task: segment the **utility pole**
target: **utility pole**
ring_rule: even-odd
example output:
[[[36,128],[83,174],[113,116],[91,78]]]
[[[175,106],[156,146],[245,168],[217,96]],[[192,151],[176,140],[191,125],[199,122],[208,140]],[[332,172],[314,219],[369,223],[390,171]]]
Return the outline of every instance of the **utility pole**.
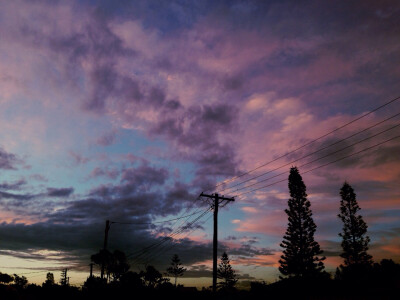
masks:
[[[234,197],[227,197],[221,196],[217,193],[210,195],[205,194],[202,192],[199,197],[203,197],[208,198],[213,200],[212,206],[214,209],[214,221],[213,242],[213,290],[214,294],[216,292],[217,280],[217,261],[218,239],[218,209],[220,204],[225,201],[230,202],[234,201]]]
[[[90,268],[90,278],[94,277],[93,276],[93,267],[94,263],[91,263],[89,264]]]
[[[105,278],[104,277],[105,266],[105,262],[108,239],[108,233],[110,229],[110,221],[108,220],[106,220],[105,231],[104,241],[103,252],[103,257],[101,269],[101,279]]]

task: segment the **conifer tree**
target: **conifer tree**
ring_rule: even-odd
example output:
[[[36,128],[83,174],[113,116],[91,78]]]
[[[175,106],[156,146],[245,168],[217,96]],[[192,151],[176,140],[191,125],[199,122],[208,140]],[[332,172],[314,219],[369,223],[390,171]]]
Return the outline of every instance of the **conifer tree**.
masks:
[[[175,288],[177,284],[177,279],[179,276],[183,276],[183,275],[186,270],[186,268],[182,267],[181,261],[180,260],[177,254],[174,254],[171,260],[170,268],[169,266],[167,269],[167,274],[175,278]]]
[[[345,266],[360,265],[372,265],[372,257],[367,252],[370,239],[366,234],[367,232],[367,225],[364,221],[361,215],[357,214],[360,208],[356,200],[356,195],[352,187],[347,183],[346,181],[340,191],[341,200],[340,203],[340,213],[338,216],[343,222],[343,232],[338,235],[342,237],[342,241],[341,245],[343,250],[341,257],[344,258],[344,262]]]
[[[312,217],[312,212],[310,208],[311,204],[307,198],[306,187],[298,170],[295,166],[290,169],[289,182],[290,199],[288,201],[289,208],[285,210],[288,217],[288,227],[281,243],[280,246],[284,248],[283,254],[279,260],[280,264],[279,271],[284,275],[291,277],[300,277],[302,278],[313,277],[320,274],[324,267],[323,261],[326,257],[318,257],[323,252],[319,245],[314,239],[314,234],[317,229]]]
[[[226,252],[225,251],[222,255],[221,259],[221,263],[218,265],[217,274],[218,279],[222,279],[224,281],[219,282],[218,285],[223,289],[228,290],[234,288],[237,282],[235,271],[231,267],[229,258]]]

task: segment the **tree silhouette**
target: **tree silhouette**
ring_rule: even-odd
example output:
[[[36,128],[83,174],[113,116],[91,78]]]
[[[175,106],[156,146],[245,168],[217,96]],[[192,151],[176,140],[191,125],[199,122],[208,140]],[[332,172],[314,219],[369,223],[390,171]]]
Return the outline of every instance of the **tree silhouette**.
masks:
[[[218,279],[222,279],[224,281],[218,282],[219,287],[224,290],[226,290],[233,289],[238,280],[236,279],[236,275],[230,264],[230,261],[228,256],[226,252],[224,252],[221,257],[221,263],[218,265],[217,274]]]
[[[112,277],[113,281],[119,280],[122,274],[126,273],[130,267],[127,261],[125,253],[121,251],[116,250],[112,253],[107,250],[100,250],[98,253],[91,255],[91,261],[96,264],[100,266],[104,263],[105,267],[105,271],[107,275],[108,281]]]
[[[91,256],[91,261],[95,264],[101,267],[104,262],[105,273],[106,271],[107,277],[107,282],[110,276],[110,272],[108,270],[108,265],[109,267],[112,261],[112,254],[111,252],[107,250],[101,249],[99,252],[92,255]]]
[[[14,279],[14,286],[18,288],[25,288],[27,286],[28,282],[27,278],[24,276],[19,276],[16,274],[13,275]]]
[[[183,275],[186,270],[186,268],[182,267],[181,261],[180,260],[177,254],[174,254],[171,260],[170,268],[169,266],[166,271],[167,271],[168,275],[175,278],[175,288],[177,284],[177,278]]]
[[[8,284],[14,280],[13,276],[9,275],[10,274],[2,273],[0,271],[0,283],[7,284]]]
[[[280,265],[279,270],[282,274],[291,277],[299,277],[304,278],[319,275],[324,268],[323,261],[326,257],[317,257],[324,252],[320,248],[319,244],[314,240],[314,234],[317,229],[312,217],[312,212],[310,208],[311,204],[307,198],[306,187],[298,170],[295,166],[290,169],[289,182],[290,199],[288,201],[289,209],[284,210],[288,216],[288,227],[281,243],[280,246],[284,248],[283,254],[279,261]]]
[[[127,264],[127,259],[125,253],[121,251],[117,250],[115,250],[112,255],[108,266],[107,267],[108,272],[110,273],[113,278],[114,281],[119,280],[122,275],[126,273],[129,269],[130,267],[128,263]]]
[[[46,275],[46,281],[41,285],[44,287],[51,287],[55,285],[54,274],[50,272],[49,271]]]
[[[366,234],[367,232],[367,226],[362,217],[363,216],[357,214],[360,209],[356,200],[356,195],[352,187],[347,183],[346,181],[340,191],[341,200],[340,203],[340,213],[338,216],[343,222],[343,232],[338,235],[342,237],[342,241],[341,245],[343,250],[341,257],[344,258],[344,264],[347,266],[365,264],[369,265],[372,264],[372,257],[367,252],[370,239]]]
[[[164,279],[163,278],[161,273],[154,267],[150,265],[148,265],[147,267],[146,265],[146,270],[145,272],[141,272],[141,276],[143,277],[145,284],[148,288],[154,288],[158,285],[162,283]]]

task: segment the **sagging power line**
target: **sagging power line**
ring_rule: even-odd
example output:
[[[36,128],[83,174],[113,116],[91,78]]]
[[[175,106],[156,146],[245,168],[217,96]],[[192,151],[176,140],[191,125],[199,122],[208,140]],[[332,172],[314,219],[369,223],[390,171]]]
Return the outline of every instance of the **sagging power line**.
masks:
[[[397,113],[386,119],[376,123],[373,125],[363,129],[357,132],[339,140],[305,155],[290,162],[279,166],[271,170],[269,170],[258,175],[225,188],[218,191],[221,192],[226,191],[243,184],[256,179],[273,172],[277,170],[292,164],[310,156],[318,153],[329,148],[339,144],[349,139],[367,131],[380,125],[400,115],[400,113]],[[376,136],[382,134],[395,128],[399,126],[399,124],[382,131],[379,133],[369,137],[363,140],[363,141]]]
[[[363,149],[361,150],[346,156],[340,158],[322,165],[316,167],[301,173],[305,174],[324,167],[340,161],[345,159],[372,149],[389,142],[400,138],[400,135],[399,135],[374,145]],[[261,187],[253,189],[249,191],[245,191],[245,192],[235,195],[235,197],[240,197],[246,194],[262,189],[272,186],[281,182],[287,181],[287,179],[283,179]],[[281,173],[280,175],[287,173],[285,172],[286,173]]]
[[[287,156],[316,142],[356,122],[381,109],[399,100],[400,96],[392,99],[385,103],[354,119],[328,132],[290,151],[276,158],[262,164],[250,170],[225,180],[213,186],[206,189],[206,191],[214,190],[220,186],[226,184],[253,172],[259,169]]]
[[[391,127],[378,133],[363,139],[359,141],[342,148],[310,161],[299,166],[299,167],[303,167],[315,162],[323,159],[333,155],[350,148],[354,146],[364,142],[382,134],[394,129],[400,126],[400,124]],[[233,193],[256,185],[262,182],[264,182],[277,177],[281,175],[288,173],[286,171],[281,173],[280,173],[268,178],[259,181],[243,187],[234,190]],[[282,168],[290,165],[300,160],[313,154],[315,153],[312,153],[305,156],[285,164],[270,171],[264,173],[256,178],[260,177],[267,174]]]

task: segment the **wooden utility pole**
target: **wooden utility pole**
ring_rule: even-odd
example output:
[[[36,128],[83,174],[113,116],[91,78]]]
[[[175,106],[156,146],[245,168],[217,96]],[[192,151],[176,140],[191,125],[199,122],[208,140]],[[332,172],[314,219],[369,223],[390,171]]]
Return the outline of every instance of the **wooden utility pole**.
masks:
[[[227,197],[221,196],[217,193],[210,195],[209,195],[202,193],[201,192],[200,197],[203,197],[208,198],[213,200],[212,206],[214,210],[214,222],[213,243],[213,290],[214,294],[216,292],[217,280],[217,260],[218,240],[218,210],[219,206],[222,202],[227,201],[229,202],[234,201],[234,197]]]
[[[110,227],[110,221],[108,220],[106,220],[105,231],[104,241],[103,250],[103,257],[101,271],[101,279],[105,278],[104,277],[105,265],[105,259],[107,247],[108,239],[108,234]]]
[[[89,264],[90,268],[90,278],[94,277],[93,276],[93,267],[94,263],[91,263]]]

